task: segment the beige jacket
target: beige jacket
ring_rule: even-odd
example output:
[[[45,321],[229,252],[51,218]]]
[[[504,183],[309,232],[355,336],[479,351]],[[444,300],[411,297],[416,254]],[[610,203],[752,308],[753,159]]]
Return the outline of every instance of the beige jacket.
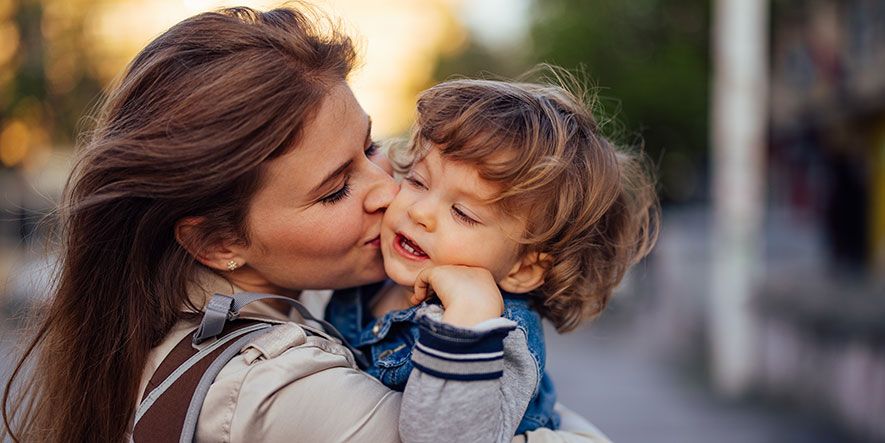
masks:
[[[399,442],[398,424],[402,394],[391,390],[357,368],[349,351],[332,339],[306,334],[305,329],[314,330],[297,314],[287,317],[262,302],[256,302],[241,310],[240,318],[259,318],[282,325],[246,346],[241,353],[224,367],[209,390],[197,423],[196,440],[208,442],[274,442],[278,441],[317,442]],[[528,442],[607,442],[606,438],[582,418],[567,410],[560,410],[565,423],[573,432],[539,430],[528,434]],[[198,327],[198,321],[182,321],[174,327],[163,342],[151,351],[142,379],[139,392],[143,392],[155,370],[176,344]],[[196,306],[203,306],[213,293],[231,294],[240,291],[224,279],[213,274],[205,276],[202,284],[192,290],[190,296]],[[522,435],[513,441],[526,441]]]

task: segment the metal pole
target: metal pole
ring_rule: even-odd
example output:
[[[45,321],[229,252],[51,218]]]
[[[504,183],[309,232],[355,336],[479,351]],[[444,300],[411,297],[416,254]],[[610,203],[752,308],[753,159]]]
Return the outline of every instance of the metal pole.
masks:
[[[711,295],[709,307],[709,324],[713,377],[717,388],[725,394],[735,396],[745,393],[749,387],[753,373],[755,357],[754,320],[749,304],[756,290],[762,268],[763,223],[765,199],[765,147],[768,103],[767,96],[768,0],[716,0],[714,4],[713,43],[714,68],[712,117],[713,173],[713,218]]]

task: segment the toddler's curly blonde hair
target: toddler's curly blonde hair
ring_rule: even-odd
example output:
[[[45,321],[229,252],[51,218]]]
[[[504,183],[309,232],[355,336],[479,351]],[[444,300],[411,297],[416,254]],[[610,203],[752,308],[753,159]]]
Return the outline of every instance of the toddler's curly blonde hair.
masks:
[[[595,317],[602,311],[628,268],[649,253],[655,242],[659,228],[659,207],[650,170],[643,155],[619,149],[601,134],[589,106],[577,93],[553,84],[460,79],[444,82],[421,93],[417,105],[417,121],[409,144],[393,149],[391,156],[398,170],[406,171],[425,155],[430,146],[438,148],[443,158],[475,165],[483,179],[502,185],[503,192],[494,199],[507,213],[527,220],[527,230],[521,240],[523,253],[540,252],[550,256],[535,308],[561,332],[572,330],[584,320]],[[578,84],[568,72],[552,69],[561,84],[570,79],[572,85]]]

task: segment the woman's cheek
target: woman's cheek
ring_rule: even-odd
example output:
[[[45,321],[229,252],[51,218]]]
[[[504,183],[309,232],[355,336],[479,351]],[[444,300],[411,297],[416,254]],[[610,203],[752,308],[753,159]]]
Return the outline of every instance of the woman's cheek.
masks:
[[[326,250],[345,253],[351,249],[365,236],[363,222],[364,213],[362,209],[362,204],[355,199],[348,199],[348,201],[330,207],[322,217],[315,221],[317,239],[324,239],[316,243],[328,245]]]
[[[272,250],[283,248],[288,251],[285,255],[301,255],[319,257],[345,253],[359,234],[359,228],[353,220],[353,214],[349,218],[338,208],[325,208],[318,206],[308,212],[304,212],[289,216],[281,215],[281,219],[277,220],[273,234],[263,239],[266,246]]]

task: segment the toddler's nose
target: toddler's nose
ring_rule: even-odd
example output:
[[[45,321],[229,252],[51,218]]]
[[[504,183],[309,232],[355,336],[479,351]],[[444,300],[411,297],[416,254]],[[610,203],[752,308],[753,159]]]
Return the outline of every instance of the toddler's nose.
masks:
[[[410,218],[414,223],[424,228],[426,231],[431,232],[435,229],[435,220],[430,205],[423,201],[419,201],[411,205],[407,211]]]

